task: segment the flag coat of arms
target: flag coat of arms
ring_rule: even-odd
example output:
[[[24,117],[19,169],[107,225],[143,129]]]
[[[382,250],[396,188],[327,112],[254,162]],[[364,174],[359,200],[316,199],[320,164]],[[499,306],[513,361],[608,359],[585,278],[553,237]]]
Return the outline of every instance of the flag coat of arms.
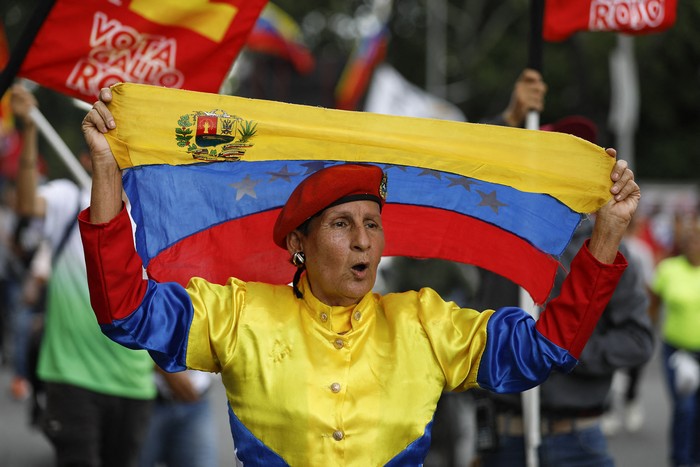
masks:
[[[276,217],[297,183],[322,167],[349,162],[375,164],[383,169],[387,177],[387,200],[382,214],[386,239],[385,256],[433,257],[473,264],[501,274],[526,288],[538,304],[546,300],[558,266],[557,255],[562,253],[583,216],[598,209],[609,199],[610,173],[615,160],[597,145],[570,135],[487,125],[346,111],[132,84],[113,85],[113,101],[109,104],[118,126],[106,135],[121,169],[136,228],[136,248],[153,280],[186,283],[195,276],[223,284],[232,276],[247,281],[289,283],[294,273],[288,253],[275,245],[271,236]]]
[[[17,75],[36,81],[42,85],[88,102],[94,102],[101,88],[119,82],[134,82],[209,92],[218,92],[219,88],[267,0],[198,0],[186,1],[164,0],[124,0],[117,2],[106,0],[56,0],[33,41]]]

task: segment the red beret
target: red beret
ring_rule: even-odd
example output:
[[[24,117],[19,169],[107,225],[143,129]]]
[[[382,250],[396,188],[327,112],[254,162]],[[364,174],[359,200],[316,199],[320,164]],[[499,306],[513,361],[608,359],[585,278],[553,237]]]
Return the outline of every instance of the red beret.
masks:
[[[360,200],[374,200],[382,207],[386,197],[386,178],[381,168],[373,165],[349,164],[343,164],[325,168],[314,173],[300,183],[291,194],[276,221],[273,231],[273,240],[280,247],[286,249],[286,236],[312,217],[328,207],[346,202]]]
[[[582,116],[575,115],[573,116],[565,117],[553,123],[542,125],[539,129],[546,131],[551,131],[571,134],[586,140],[595,144],[597,144],[597,125],[591,120]]]

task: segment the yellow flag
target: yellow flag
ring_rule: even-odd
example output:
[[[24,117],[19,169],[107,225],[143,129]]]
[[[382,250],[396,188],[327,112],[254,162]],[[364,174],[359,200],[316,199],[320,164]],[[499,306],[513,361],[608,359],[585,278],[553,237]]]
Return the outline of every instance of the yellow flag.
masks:
[[[211,161],[332,160],[420,167],[509,186],[525,192],[549,194],[579,213],[593,212],[610,199],[610,172],[615,161],[602,148],[572,135],[481,124],[353,112],[134,84],[118,84],[112,87],[113,100],[109,107],[117,123],[117,128],[106,135],[121,168],[157,164],[180,165]]]

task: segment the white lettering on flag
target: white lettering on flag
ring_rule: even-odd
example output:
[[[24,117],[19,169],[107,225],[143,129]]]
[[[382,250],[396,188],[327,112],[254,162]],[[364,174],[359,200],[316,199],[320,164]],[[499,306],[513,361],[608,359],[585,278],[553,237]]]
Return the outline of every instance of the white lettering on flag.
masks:
[[[176,68],[177,43],[176,39],[142,33],[113,19],[109,19],[105,13],[97,12],[94,17],[90,40],[90,51],[87,57],[81,58],[76,64],[66,82],[66,86],[83,94],[96,96],[101,88],[120,82],[142,83],[175,88],[180,88],[184,81],[184,74]]]
[[[637,31],[645,29],[658,27],[663,21],[665,14],[665,0],[593,0],[590,7],[589,26],[589,31],[607,31],[626,30]]]

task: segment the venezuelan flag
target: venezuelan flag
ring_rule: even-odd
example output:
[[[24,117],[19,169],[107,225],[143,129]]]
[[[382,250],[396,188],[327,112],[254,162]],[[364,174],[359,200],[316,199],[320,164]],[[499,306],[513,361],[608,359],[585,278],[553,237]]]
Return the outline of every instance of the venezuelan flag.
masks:
[[[116,84],[112,89],[114,98],[110,106],[118,127],[106,135],[121,168],[136,228],[136,246],[150,276],[159,281],[175,281],[185,284],[195,275],[221,284],[231,276],[246,280],[289,283],[294,273],[287,254],[272,242],[272,224],[293,188],[308,175],[328,165],[350,162],[371,163],[383,168],[388,177],[388,197],[383,214],[386,242],[385,256],[433,257],[475,264],[505,276],[524,287],[538,304],[543,302],[549,293],[558,264],[556,257],[564,250],[583,215],[596,210],[609,199],[609,174],[614,162],[602,148],[570,135],[476,124],[343,111],[132,84]]]

